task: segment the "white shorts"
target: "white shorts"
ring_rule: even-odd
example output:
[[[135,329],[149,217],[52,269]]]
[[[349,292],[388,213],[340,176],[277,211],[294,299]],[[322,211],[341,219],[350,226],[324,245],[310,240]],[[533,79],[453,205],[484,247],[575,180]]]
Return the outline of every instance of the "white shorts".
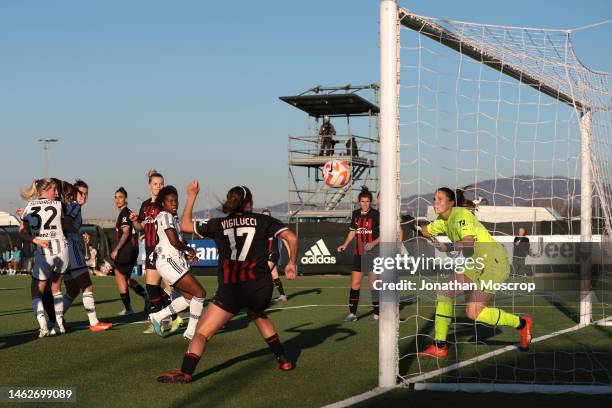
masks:
[[[34,252],[34,261],[32,271],[32,278],[41,281],[45,281],[51,279],[53,273],[61,275],[65,273],[69,265],[68,245],[65,241],[54,247],[53,254],[49,250],[45,250],[39,247],[38,246]]]
[[[65,273],[65,280],[71,280],[76,278],[86,273],[89,273],[89,268],[86,264],[83,253],[80,239],[78,240],[69,239],[67,240],[68,244],[69,266]]]
[[[185,275],[189,272],[189,265],[184,257],[174,257],[158,254],[156,262],[156,268],[160,276],[171,285],[173,285]]]

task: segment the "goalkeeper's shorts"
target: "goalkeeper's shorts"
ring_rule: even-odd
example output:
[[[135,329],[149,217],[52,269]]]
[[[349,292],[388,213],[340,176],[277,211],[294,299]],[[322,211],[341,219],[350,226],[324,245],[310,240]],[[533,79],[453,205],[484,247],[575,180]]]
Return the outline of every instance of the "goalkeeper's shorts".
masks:
[[[480,281],[496,283],[501,283],[506,282],[510,274],[511,267],[505,249],[501,244],[495,243],[484,245],[484,250],[475,251],[474,258],[476,259],[480,258],[485,267],[481,268],[475,267],[469,268],[466,266],[464,273],[472,282],[476,283],[479,288],[482,287]],[[494,294],[495,290],[485,288],[484,292]],[[486,286],[491,287],[491,285]]]

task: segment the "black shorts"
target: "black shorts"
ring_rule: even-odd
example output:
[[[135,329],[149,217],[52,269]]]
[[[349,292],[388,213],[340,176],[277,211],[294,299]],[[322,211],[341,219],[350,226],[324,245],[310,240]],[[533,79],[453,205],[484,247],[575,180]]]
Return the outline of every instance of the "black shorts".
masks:
[[[133,263],[115,263],[115,269],[117,270],[123,275],[127,278],[130,278],[134,267],[135,266],[135,262]]]
[[[362,257],[359,255],[354,255],[353,260],[352,271],[359,272],[363,271],[362,270]]]
[[[261,316],[265,316],[265,312],[271,301],[274,286],[272,281],[271,274],[259,276],[254,280],[235,284],[227,284],[219,286],[215,296],[212,300],[213,303],[222,309],[232,314],[236,315],[245,307],[248,313]]]
[[[156,256],[154,250],[156,248],[146,248],[145,269],[149,270],[150,269],[156,269],[156,265],[155,264],[156,260]]]

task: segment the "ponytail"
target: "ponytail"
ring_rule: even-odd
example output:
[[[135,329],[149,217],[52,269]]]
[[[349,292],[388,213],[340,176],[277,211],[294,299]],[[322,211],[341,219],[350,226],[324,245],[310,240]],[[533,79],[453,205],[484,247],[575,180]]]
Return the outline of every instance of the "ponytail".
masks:
[[[437,191],[445,193],[449,199],[449,200],[455,202],[454,207],[462,207],[472,209],[476,209],[476,205],[472,200],[467,200],[464,196],[465,191],[459,188],[454,191],[447,187],[440,187]]]
[[[227,195],[226,200],[222,205],[221,211],[226,214],[233,214],[239,212],[243,210],[246,204],[252,203],[252,194],[249,188],[245,186],[236,186],[228,191]]]
[[[60,187],[54,179],[45,178],[33,180],[31,186],[21,190],[20,195],[23,199],[27,201],[31,201],[39,197],[43,191],[45,191],[53,184],[55,184],[59,190]]]
[[[153,178],[158,177],[163,179],[163,175],[156,170],[154,169],[152,169],[147,172],[148,183],[150,184]]]
[[[363,198],[369,198],[370,201],[373,201],[373,196],[368,187],[364,185],[365,186],[362,186],[361,190],[358,196],[358,200],[360,200]]]

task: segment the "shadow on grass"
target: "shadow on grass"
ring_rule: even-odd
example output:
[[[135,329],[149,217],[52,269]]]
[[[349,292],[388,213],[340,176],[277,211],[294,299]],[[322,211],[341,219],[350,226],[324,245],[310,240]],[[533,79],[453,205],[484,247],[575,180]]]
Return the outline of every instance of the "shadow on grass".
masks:
[[[294,363],[294,368],[297,367],[297,362],[301,354],[302,350],[319,346],[330,338],[339,335],[343,335],[335,339],[335,341],[342,341],[357,334],[354,330],[344,328],[339,324],[331,324],[321,327],[305,328],[313,323],[306,323],[301,325],[284,330],[284,332],[298,334],[283,343],[287,356]],[[193,377],[194,381],[218,372],[239,363],[259,357],[266,356],[273,358],[273,355],[268,347],[261,349],[229,359],[223,363],[209,368],[204,371],[197,374]]]
[[[312,288],[314,289],[303,290],[296,292],[291,293],[287,295],[288,299],[293,299],[300,296],[304,296],[314,294],[320,295],[323,291],[319,288]]]

